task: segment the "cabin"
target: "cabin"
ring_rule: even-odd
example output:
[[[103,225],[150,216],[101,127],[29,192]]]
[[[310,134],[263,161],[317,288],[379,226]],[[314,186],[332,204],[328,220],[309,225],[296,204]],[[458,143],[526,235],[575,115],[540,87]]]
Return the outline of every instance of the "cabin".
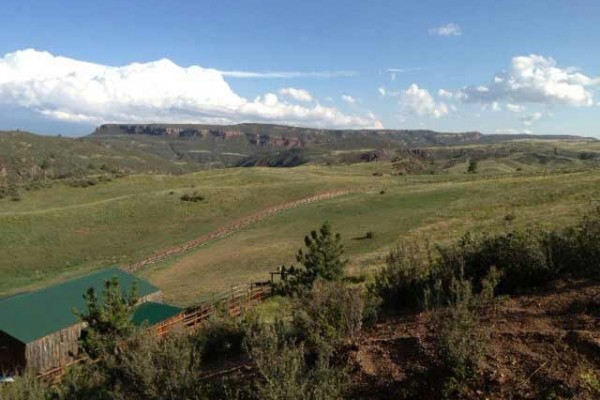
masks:
[[[73,313],[74,309],[85,311],[86,305],[83,295],[93,286],[97,294],[101,294],[106,281],[117,277],[124,292],[128,292],[136,281],[140,305],[136,309],[132,321],[138,325],[146,324],[150,326],[160,323],[181,313],[179,308],[162,304],[163,296],[158,288],[147,282],[114,267],[95,272],[88,275],[36,291],[20,294],[0,300],[0,372],[14,372],[27,368],[37,373],[42,373],[49,370],[66,366],[78,358],[78,341],[83,325]]]

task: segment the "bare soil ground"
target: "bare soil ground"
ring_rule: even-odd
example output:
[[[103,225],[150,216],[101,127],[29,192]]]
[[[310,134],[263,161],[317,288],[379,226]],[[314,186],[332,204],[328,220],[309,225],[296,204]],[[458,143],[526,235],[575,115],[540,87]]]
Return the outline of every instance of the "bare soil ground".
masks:
[[[499,299],[497,304],[485,312],[482,322],[491,328],[490,350],[484,363],[483,371],[476,384],[462,397],[480,399],[596,399],[599,394],[590,389],[583,375],[591,373],[600,377],[600,282],[559,282],[526,294]],[[428,312],[422,314],[387,317],[367,331],[354,356],[355,368],[356,397],[363,399],[381,399],[402,398],[441,399],[441,378],[434,351],[434,333],[431,329]]]

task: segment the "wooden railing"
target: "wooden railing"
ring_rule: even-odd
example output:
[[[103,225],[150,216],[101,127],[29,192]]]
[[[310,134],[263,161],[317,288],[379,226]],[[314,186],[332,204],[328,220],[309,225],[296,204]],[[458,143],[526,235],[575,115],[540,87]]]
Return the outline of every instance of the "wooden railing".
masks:
[[[226,226],[181,245],[172,247],[155,254],[141,261],[120,267],[125,271],[130,272],[134,272],[148,265],[162,261],[172,256],[177,255],[206,244],[210,241],[224,237],[263,219],[281,212],[298,207],[302,205],[333,198],[350,193],[350,190],[342,190],[323,193],[272,207],[268,209],[255,213],[243,218],[232,224]]]
[[[229,290],[216,294],[209,300],[188,308],[176,315],[158,324],[154,325],[149,328],[149,332],[161,337],[166,335],[171,332],[184,331],[192,331],[200,327],[212,317],[216,315],[220,312],[224,312],[228,315],[233,317],[238,316],[257,305],[272,294],[272,288],[269,281],[257,282],[233,287]],[[62,378],[70,366],[82,363],[86,361],[86,357],[78,357],[68,364],[50,369],[38,375],[39,378],[50,382],[56,382]]]

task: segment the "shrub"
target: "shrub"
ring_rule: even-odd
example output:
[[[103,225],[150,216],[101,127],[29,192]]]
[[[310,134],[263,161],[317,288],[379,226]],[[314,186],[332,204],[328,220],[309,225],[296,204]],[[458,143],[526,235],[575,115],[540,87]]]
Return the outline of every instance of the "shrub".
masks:
[[[21,376],[16,377],[13,383],[4,384],[0,383],[0,399],[5,400],[20,400],[43,399],[46,397],[48,388],[44,382],[39,379],[32,373],[27,372]]]
[[[94,186],[98,184],[98,180],[95,178],[82,178],[78,179],[73,179],[68,182],[68,184],[72,187],[81,188],[85,188],[90,186]]]
[[[600,376],[597,372],[590,368],[580,375],[581,383],[582,381],[582,386],[596,398],[600,397]]]
[[[198,202],[202,201],[206,198],[205,197],[201,195],[196,191],[195,190],[192,194],[184,193],[180,198],[181,201],[192,202]]]
[[[167,398],[186,399],[208,399],[206,386],[200,383],[201,363],[201,355],[190,336],[185,334],[172,334],[159,338],[140,329],[126,340],[121,354],[107,354],[100,363],[90,363],[71,369],[57,390],[60,399],[68,400],[83,399],[109,399],[158,400]]]
[[[242,321],[231,319],[224,319],[222,320],[213,320],[207,325],[202,328],[195,336],[195,346],[200,347],[203,360],[210,361],[214,361],[225,356],[238,355],[243,352],[243,343],[246,334]]]
[[[247,343],[248,351],[257,368],[260,378],[255,382],[253,398],[272,400],[293,400],[297,399],[322,400],[343,399],[349,378],[347,371],[335,364],[329,348],[317,349],[315,357],[308,357],[303,344],[289,338],[287,328],[283,320],[278,320],[272,325],[264,325],[249,331]]]
[[[361,333],[363,319],[364,301],[364,295],[359,288],[349,288],[342,282],[329,282],[318,279],[310,291],[297,298],[293,316],[294,326],[298,332],[303,332],[309,344],[316,347],[329,345],[336,349],[347,343],[353,344],[357,342]]]
[[[495,266],[501,276],[495,292],[509,294],[542,284],[557,278],[572,277],[580,278],[587,277],[596,278],[600,276],[600,208],[588,214],[577,224],[566,229],[550,231],[535,230],[515,231],[505,233],[476,235],[468,233],[459,240],[449,245],[432,248],[426,243],[412,242],[403,242],[388,255],[385,267],[376,274],[374,281],[369,287],[370,293],[381,298],[384,306],[400,308],[421,308],[425,305],[426,295],[435,282],[439,287],[436,293],[447,297],[453,276],[464,273],[464,277],[472,282],[476,293],[480,292],[483,288],[485,278]]]
[[[516,215],[513,213],[509,213],[504,216],[504,220],[507,222],[511,222],[515,220],[516,219]]]
[[[386,260],[386,266],[376,275],[373,283],[369,285],[369,291],[374,295],[381,298],[384,306],[390,308],[422,308],[425,303],[425,292],[430,282],[432,272],[435,267],[429,245],[416,241],[405,241],[398,244],[396,248],[389,253]]]
[[[470,173],[477,173],[478,169],[478,162],[475,160],[470,160],[468,165],[467,172]]]
[[[482,362],[486,355],[491,331],[480,323],[480,309],[493,301],[494,288],[498,281],[498,276],[495,269],[492,269],[489,276],[484,279],[483,289],[479,295],[475,294],[471,283],[462,276],[452,277],[447,292],[435,297],[447,298],[449,306],[440,308],[433,314],[432,323],[435,334],[435,350],[437,359],[445,374],[444,395],[455,399],[457,392],[462,392],[477,375],[480,371]]]
[[[494,235],[483,235],[479,236],[467,234],[454,245],[440,250],[440,269],[457,273],[460,269],[464,268],[465,277],[473,281],[478,291],[483,280],[493,265],[504,274],[498,288],[500,293],[512,293],[518,290],[538,285],[554,278],[555,274],[547,260],[545,252],[539,241],[539,233],[534,231],[515,231]]]
[[[600,276],[600,206],[583,217],[579,224],[561,231],[548,232],[543,235],[542,241],[545,248],[550,262],[557,274],[578,277],[596,277]]]

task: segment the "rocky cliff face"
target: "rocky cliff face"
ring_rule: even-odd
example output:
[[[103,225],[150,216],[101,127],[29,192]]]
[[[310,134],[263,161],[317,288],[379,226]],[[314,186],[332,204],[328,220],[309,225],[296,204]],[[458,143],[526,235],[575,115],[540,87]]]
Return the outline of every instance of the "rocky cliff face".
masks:
[[[304,140],[298,136],[281,136],[263,133],[246,132],[242,129],[236,129],[236,127],[200,127],[149,125],[107,125],[99,126],[92,135],[97,136],[132,135],[146,135],[158,137],[177,138],[198,138],[202,139],[211,137],[218,140],[228,141],[234,139],[245,138],[248,143],[254,146],[262,148],[301,148],[308,144],[316,144],[319,140],[311,139]]]
[[[472,143],[476,143],[481,140],[482,134],[478,132],[452,133],[441,133],[430,131],[391,130],[335,130],[313,129],[261,124],[244,124],[228,126],[210,125],[171,125],[149,124],[106,124],[97,128],[91,137],[134,135],[146,135],[156,137],[191,139],[210,139],[221,141],[243,140],[252,147],[261,148],[273,148],[290,149],[310,147],[316,145],[329,145],[336,146],[343,143],[345,148],[360,147],[411,147],[433,145],[446,145]]]

